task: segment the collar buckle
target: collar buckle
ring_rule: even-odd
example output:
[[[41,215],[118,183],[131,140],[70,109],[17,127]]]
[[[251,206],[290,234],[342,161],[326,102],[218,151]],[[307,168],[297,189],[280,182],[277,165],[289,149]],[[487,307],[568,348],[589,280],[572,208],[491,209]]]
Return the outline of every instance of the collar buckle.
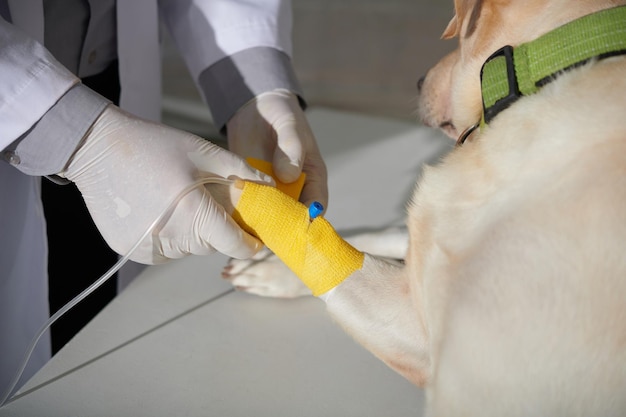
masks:
[[[495,101],[488,106],[485,102],[485,96],[483,93],[483,113],[484,123],[488,123],[500,112],[507,108],[522,96],[519,87],[515,71],[513,52],[513,47],[508,45],[499,49],[488,58],[481,68],[481,84],[484,91],[484,76],[487,71],[493,72],[501,69],[502,60],[504,60],[508,90],[507,94],[496,97]]]

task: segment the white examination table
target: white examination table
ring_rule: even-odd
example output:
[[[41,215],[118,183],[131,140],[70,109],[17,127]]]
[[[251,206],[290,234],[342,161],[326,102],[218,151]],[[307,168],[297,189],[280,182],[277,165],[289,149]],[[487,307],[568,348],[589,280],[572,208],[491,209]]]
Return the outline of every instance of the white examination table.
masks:
[[[338,416],[379,417],[420,415],[424,393],[403,379],[350,339],[326,314],[323,302],[312,297],[293,300],[268,299],[235,292],[219,275],[228,258],[221,255],[191,257],[162,266],[149,267],[27,383],[16,399],[0,410],[0,416],[40,417],[97,416],[256,416]],[[403,224],[405,207],[423,162],[435,163],[452,145],[443,136],[419,125],[321,109],[310,109],[308,115],[329,168],[330,204],[326,217],[341,233]]]

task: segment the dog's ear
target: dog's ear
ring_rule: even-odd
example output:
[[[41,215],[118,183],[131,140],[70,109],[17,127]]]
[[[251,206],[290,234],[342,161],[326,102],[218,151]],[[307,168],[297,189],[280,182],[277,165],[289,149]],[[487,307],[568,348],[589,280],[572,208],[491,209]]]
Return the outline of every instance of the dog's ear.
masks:
[[[483,0],[455,0],[454,4],[455,8],[455,15],[449,23],[441,37],[443,39],[450,39],[458,36],[468,37],[475,29],[476,25],[482,6]],[[462,27],[465,20],[468,20],[467,30],[465,34],[461,34]]]
[[[455,15],[448,24],[446,28],[441,36],[442,39],[451,39],[458,35],[459,30],[460,30],[458,22],[459,20],[456,14]]]

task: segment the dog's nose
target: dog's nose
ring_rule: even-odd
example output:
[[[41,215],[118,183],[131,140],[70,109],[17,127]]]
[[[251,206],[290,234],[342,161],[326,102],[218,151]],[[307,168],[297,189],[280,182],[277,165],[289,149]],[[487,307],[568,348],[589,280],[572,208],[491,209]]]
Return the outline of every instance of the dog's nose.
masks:
[[[417,87],[418,93],[421,92],[424,83],[425,77],[426,76],[424,76],[419,79],[418,79],[417,83]]]

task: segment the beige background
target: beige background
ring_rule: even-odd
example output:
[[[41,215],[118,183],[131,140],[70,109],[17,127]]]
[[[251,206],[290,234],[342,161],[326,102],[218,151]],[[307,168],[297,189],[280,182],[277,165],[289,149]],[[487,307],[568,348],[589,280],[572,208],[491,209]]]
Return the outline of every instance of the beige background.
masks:
[[[294,28],[294,65],[309,105],[387,117],[417,123],[415,112],[416,81],[440,58],[455,47],[455,41],[441,41],[440,36],[453,14],[452,1],[442,0],[293,0]],[[205,136],[216,136],[207,121],[208,114],[181,60],[168,37],[164,31],[164,121]]]

